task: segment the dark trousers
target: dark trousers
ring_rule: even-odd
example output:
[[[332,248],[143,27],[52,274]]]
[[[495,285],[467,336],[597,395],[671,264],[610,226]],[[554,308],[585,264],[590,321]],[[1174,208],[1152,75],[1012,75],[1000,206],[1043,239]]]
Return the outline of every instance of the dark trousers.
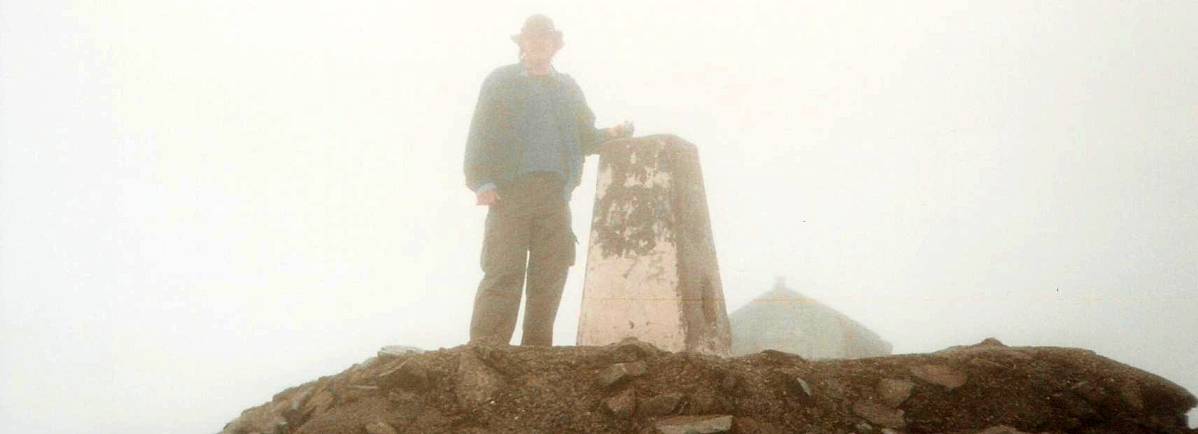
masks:
[[[522,345],[552,346],[553,326],[569,268],[575,261],[575,238],[571,228],[570,210],[563,194],[563,182],[558,175],[534,173],[519,178],[499,190],[500,200],[488,210],[481,261],[484,276],[477,290],[470,330],[470,342],[509,344],[515,327],[521,296],[527,280],[527,288]]]

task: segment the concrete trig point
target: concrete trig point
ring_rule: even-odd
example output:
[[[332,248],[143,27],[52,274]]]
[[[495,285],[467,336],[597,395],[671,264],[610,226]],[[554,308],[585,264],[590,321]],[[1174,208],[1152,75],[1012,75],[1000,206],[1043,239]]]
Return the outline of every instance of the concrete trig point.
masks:
[[[731,338],[697,150],[694,145],[672,135],[657,135],[608,143],[601,154],[578,337],[578,345],[607,345],[631,336],[669,351],[688,351],[721,355],[729,355]]]

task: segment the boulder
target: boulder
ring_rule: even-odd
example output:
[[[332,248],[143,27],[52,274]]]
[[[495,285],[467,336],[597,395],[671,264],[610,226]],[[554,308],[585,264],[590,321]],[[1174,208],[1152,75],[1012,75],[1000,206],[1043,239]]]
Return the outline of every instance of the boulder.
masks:
[[[636,402],[635,391],[632,389],[628,389],[604,401],[604,409],[610,414],[618,418],[625,419],[631,418],[636,408]]]
[[[485,364],[471,351],[463,351],[459,357],[457,380],[454,389],[458,404],[465,409],[475,409],[490,402],[502,388],[504,383],[499,374]]]
[[[914,387],[914,383],[910,381],[886,378],[882,378],[878,383],[876,389],[882,403],[891,407],[897,407],[909,398]]]

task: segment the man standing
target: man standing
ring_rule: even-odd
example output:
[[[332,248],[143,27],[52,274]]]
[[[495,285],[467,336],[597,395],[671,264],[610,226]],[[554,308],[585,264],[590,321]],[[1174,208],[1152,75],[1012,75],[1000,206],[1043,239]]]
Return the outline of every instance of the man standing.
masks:
[[[510,343],[527,275],[527,290],[522,345],[552,345],[553,326],[569,267],[575,263],[575,243],[568,202],[572,191],[580,182],[584,156],[597,153],[599,144],[609,139],[631,136],[633,127],[629,121],[608,129],[595,129],[595,118],[573,78],[552,68],[552,58],[563,45],[562,33],[555,28],[552,20],[543,15],[532,15],[526,20],[519,34],[511,36],[520,48],[520,63],[498,67],[484,81],[472,120],[466,147],[464,169],[467,186],[476,193],[476,204],[488,207],[481,260],[484,276],[477,290],[470,330],[470,342]]]

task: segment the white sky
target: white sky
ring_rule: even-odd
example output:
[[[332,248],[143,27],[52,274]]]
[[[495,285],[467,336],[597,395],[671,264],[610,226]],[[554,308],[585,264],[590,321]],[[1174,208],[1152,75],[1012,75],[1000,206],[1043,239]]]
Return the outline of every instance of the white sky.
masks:
[[[674,133],[699,145],[729,310],[770,288],[775,276],[874,329],[900,352],[926,352],[994,336],[1012,345],[1081,346],[1198,389],[1198,32],[1198,3],[1102,1],[895,2],[849,5],[838,2],[532,2],[78,1],[0,1],[0,427],[21,433],[209,433],[283,388],[341,370],[387,343],[446,348],[464,343],[476,281],[484,209],[475,207],[460,173],[465,131],[482,78],[494,67],[514,61],[516,49],[507,38],[530,12],[547,12],[567,36],[556,66],[578,79],[603,127],[631,118],[641,134]],[[573,344],[583,278],[581,264],[572,271],[558,320],[557,343]],[[572,203],[583,255],[589,228],[595,159]]]

